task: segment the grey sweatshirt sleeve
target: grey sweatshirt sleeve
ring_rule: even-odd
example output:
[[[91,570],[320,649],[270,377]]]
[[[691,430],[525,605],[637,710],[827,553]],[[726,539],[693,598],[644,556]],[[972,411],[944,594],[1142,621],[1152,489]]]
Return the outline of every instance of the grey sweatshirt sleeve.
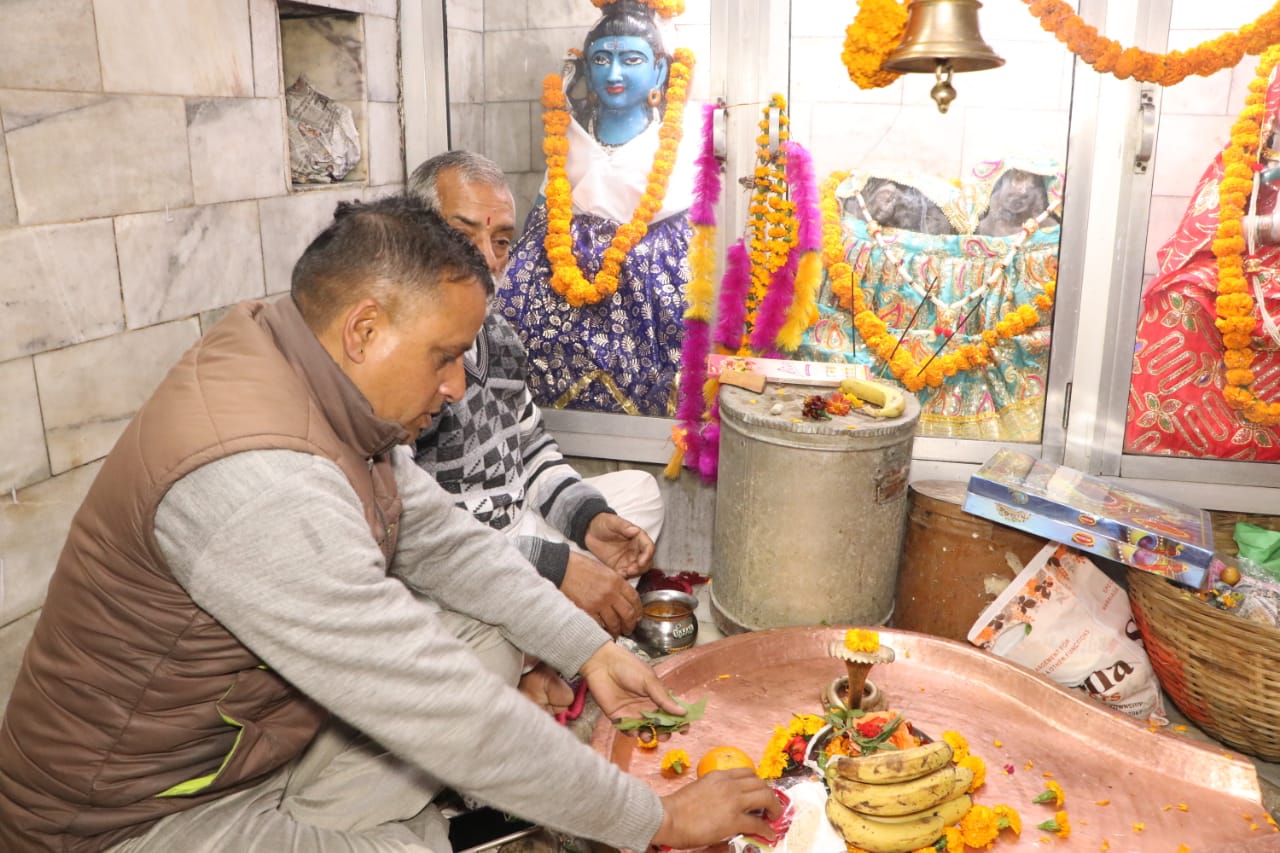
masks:
[[[157,540],[174,573],[192,597],[275,670],[315,700],[398,755],[449,785],[510,813],[619,847],[644,850],[662,822],[662,803],[646,785],[615,768],[479,664],[478,658],[436,619],[442,606],[497,624],[521,646],[566,670],[575,669],[607,637],[547,582],[537,578],[501,535],[475,522],[424,474],[406,483],[401,546],[391,575],[371,538],[357,496],[336,466],[316,456],[282,450],[239,453],[198,469],[175,484],[161,504],[154,523]]]

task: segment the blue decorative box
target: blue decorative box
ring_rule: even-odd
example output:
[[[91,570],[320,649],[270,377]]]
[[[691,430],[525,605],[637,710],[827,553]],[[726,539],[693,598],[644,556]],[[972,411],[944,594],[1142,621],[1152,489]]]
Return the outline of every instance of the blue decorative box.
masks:
[[[1209,566],[1214,557],[1211,519],[1206,511],[1152,496],[1140,494],[1062,466],[1042,461],[1018,450],[1000,449],[971,477],[963,508],[967,512],[1159,575],[1199,590],[1208,584]]]

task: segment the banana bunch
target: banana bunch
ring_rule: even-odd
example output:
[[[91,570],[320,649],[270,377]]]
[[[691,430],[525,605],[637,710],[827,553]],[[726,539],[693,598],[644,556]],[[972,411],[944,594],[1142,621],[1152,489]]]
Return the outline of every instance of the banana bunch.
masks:
[[[853,378],[846,378],[839,383],[841,392],[852,395],[871,405],[869,413],[878,418],[896,418],[904,413],[906,406],[905,396],[900,389],[882,382]]]
[[[930,846],[943,834],[945,828],[958,822],[973,805],[968,790],[974,779],[971,770],[951,764],[952,750],[945,742],[939,741],[900,751],[883,751],[860,756],[839,756],[827,765],[827,779],[830,795],[825,805],[828,818],[847,843],[872,853],[906,853]]]

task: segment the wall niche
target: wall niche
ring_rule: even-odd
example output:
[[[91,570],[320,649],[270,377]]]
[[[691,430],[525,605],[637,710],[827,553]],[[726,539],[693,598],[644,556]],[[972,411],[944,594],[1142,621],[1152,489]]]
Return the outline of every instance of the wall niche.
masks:
[[[364,24],[362,15],[314,4],[279,0],[281,51],[292,187],[297,190],[331,186],[335,183],[365,183],[368,179],[368,95]]]

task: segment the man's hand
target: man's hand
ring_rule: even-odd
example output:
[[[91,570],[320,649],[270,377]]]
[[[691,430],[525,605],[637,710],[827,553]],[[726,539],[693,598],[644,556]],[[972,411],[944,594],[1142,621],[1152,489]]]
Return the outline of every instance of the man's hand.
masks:
[[[642,528],[610,512],[600,512],[591,520],[583,540],[587,549],[601,561],[627,579],[640,576],[651,568],[655,548],[652,540]]]
[[[719,843],[738,834],[751,833],[773,841],[774,833],[769,821],[777,817],[781,810],[781,804],[771,788],[748,767],[711,772],[662,799],[665,817],[651,843],[680,849],[701,847]]]
[[[612,718],[622,716],[621,711],[629,706],[650,707],[655,704],[665,711],[675,714],[685,714],[685,708],[671,696],[648,664],[630,652],[610,641],[601,646],[578,671],[586,679],[591,694],[606,716]]]
[[[638,594],[622,575],[590,556],[570,552],[565,575],[560,587],[563,593],[614,637],[630,633],[641,616],[641,604]]]
[[[536,667],[521,677],[518,687],[519,691],[541,708],[552,714],[557,714],[568,709],[574,698],[574,690],[552,669],[547,664],[539,662]]]

